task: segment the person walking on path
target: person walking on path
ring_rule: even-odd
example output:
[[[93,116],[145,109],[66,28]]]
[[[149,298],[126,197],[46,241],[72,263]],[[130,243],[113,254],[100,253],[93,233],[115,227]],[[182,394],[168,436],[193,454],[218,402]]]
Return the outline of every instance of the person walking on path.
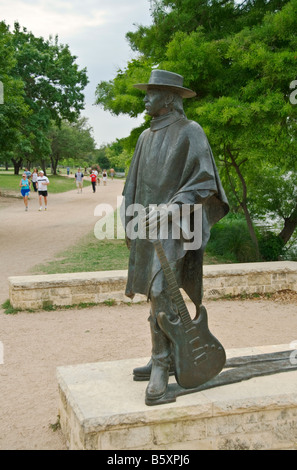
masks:
[[[27,167],[26,167],[24,171],[24,172],[29,180],[30,176],[31,178],[31,172],[29,171]]]
[[[98,165],[96,169],[95,167],[95,172],[97,176],[97,184],[100,185],[100,177],[99,173],[101,170],[99,166]]]
[[[31,178],[34,190],[34,192],[37,192],[37,184],[38,172],[37,168],[35,168],[32,174]]]
[[[75,174],[76,185],[77,187],[77,191],[79,194],[79,188],[81,193],[82,193],[83,181],[84,174],[81,171],[79,167],[78,170]]]
[[[92,172],[90,176],[93,190],[93,194],[94,193],[96,192],[96,188],[97,176],[94,169],[93,171],[92,169]]]
[[[46,212],[47,208],[47,202],[48,192],[47,188],[50,183],[48,178],[45,176],[43,171],[41,170],[37,179],[38,190],[39,198],[39,204],[40,206],[39,211],[42,211],[42,197],[44,200],[44,209]]]
[[[107,171],[105,170],[103,170],[102,177],[104,186],[106,185],[107,179]]]
[[[25,211],[28,211],[28,197],[30,192],[31,182],[27,177],[26,173],[25,172],[22,176],[22,178],[19,185],[21,189],[21,193],[23,197],[23,199],[25,206]]]

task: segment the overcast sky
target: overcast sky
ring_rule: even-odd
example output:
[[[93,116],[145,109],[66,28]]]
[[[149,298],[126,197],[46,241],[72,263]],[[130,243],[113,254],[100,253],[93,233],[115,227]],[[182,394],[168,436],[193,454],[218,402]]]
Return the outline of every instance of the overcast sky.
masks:
[[[49,35],[54,36],[58,34],[60,43],[69,45],[71,53],[77,56],[77,62],[81,68],[87,67],[87,72],[90,83],[85,90],[85,98],[86,106],[82,115],[87,116],[93,129],[93,135],[98,147],[102,144],[112,142],[116,139],[128,136],[131,130],[142,122],[142,118],[133,119],[128,116],[115,117],[98,106],[94,106],[96,85],[103,80],[110,80],[114,78],[119,68],[125,68],[126,62],[134,56],[124,35],[129,31],[136,31],[136,24],[151,25],[150,0],[17,0],[0,0],[0,18],[12,27],[15,21],[19,22],[21,26],[26,28],[36,36],[41,36],[47,39]]]

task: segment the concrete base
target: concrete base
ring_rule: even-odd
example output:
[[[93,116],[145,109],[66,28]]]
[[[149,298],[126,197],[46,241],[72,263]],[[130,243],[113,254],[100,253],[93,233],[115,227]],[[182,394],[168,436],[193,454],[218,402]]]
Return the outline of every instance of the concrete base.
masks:
[[[252,379],[239,383],[220,387],[179,397],[175,403],[149,407],[145,405],[144,398],[147,382],[133,382],[132,372],[133,368],[145,364],[148,358],[144,358],[61,367],[57,368],[60,401],[59,412],[62,431],[66,437],[70,449],[125,450],[212,450],[297,449],[297,371],[283,373]],[[257,354],[291,349],[287,344],[274,346],[240,349],[227,351],[227,357]],[[296,352],[292,352],[292,357],[296,358]]]

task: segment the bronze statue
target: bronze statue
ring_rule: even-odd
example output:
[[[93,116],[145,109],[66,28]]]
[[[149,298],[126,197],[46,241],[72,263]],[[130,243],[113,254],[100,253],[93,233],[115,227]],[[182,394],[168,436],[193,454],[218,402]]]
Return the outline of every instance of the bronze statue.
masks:
[[[145,400],[147,406],[166,402],[169,373],[174,373],[180,387],[191,388],[206,382],[219,373],[225,364],[225,353],[223,347],[208,330],[206,309],[202,306],[203,255],[210,233],[211,226],[227,214],[229,207],[206,135],[199,124],[186,118],[183,108],[183,98],[195,97],[196,93],[183,86],[183,76],[163,70],[153,70],[148,84],[135,84],[136,88],[147,91],[144,99],[146,111],[152,117],[150,128],[144,131],[139,137],[123,193],[126,236],[130,254],[126,295],[132,298],[136,293],[145,294],[150,302],[151,308],[149,317],[152,343],[152,355],[148,365],[134,369],[134,380],[149,380]],[[196,307],[196,317],[192,321],[178,288],[183,288]],[[130,222],[142,206],[144,210],[142,229],[135,238],[133,231],[141,228]],[[200,231],[201,243],[191,243],[196,231]],[[189,208],[187,217],[182,213],[185,207]],[[194,217],[200,207],[200,219]],[[165,237],[160,236],[165,223]],[[196,220],[201,220],[198,228]],[[146,236],[138,236],[144,231]]]

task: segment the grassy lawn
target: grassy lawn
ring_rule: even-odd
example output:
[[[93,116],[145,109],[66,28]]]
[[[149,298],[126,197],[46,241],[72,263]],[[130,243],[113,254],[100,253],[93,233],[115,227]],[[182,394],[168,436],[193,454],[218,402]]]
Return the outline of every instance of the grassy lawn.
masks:
[[[99,240],[94,236],[93,231],[80,240],[77,244],[58,254],[55,259],[47,263],[35,266],[33,270],[33,274],[50,274],[63,273],[86,272],[106,271],[111,270],[124,270],[128,268],[129,251],[124,240]],[[204,264],[215,264],[227,262],[222,259],[217,259],[213,256],[211,256],[206,253],[204,257]]]
[[[50,274],[63,273],[88,272],[114,270],[122,270],[127,269],[129,253],[124,240],[98,240],[94,235],[92,231],[91,233],[81,239],[79,243],[58,254],[55,259],[45,264],[35,266],[33,270],[34,274]]]
[[[75,189],[76,188],[75,183],[75,178],[68,178],[58,175],[50,175],[49,173],[48,177],[50,182],[48,189],[50,193],[60,193]],[[20,192],[19,184],[22,177],[21,172],[20,175],[8,174],[0,171],[0,189],[4,190]],[[85,180],[84,182],[84,186],[89,186],[91,183]]]

